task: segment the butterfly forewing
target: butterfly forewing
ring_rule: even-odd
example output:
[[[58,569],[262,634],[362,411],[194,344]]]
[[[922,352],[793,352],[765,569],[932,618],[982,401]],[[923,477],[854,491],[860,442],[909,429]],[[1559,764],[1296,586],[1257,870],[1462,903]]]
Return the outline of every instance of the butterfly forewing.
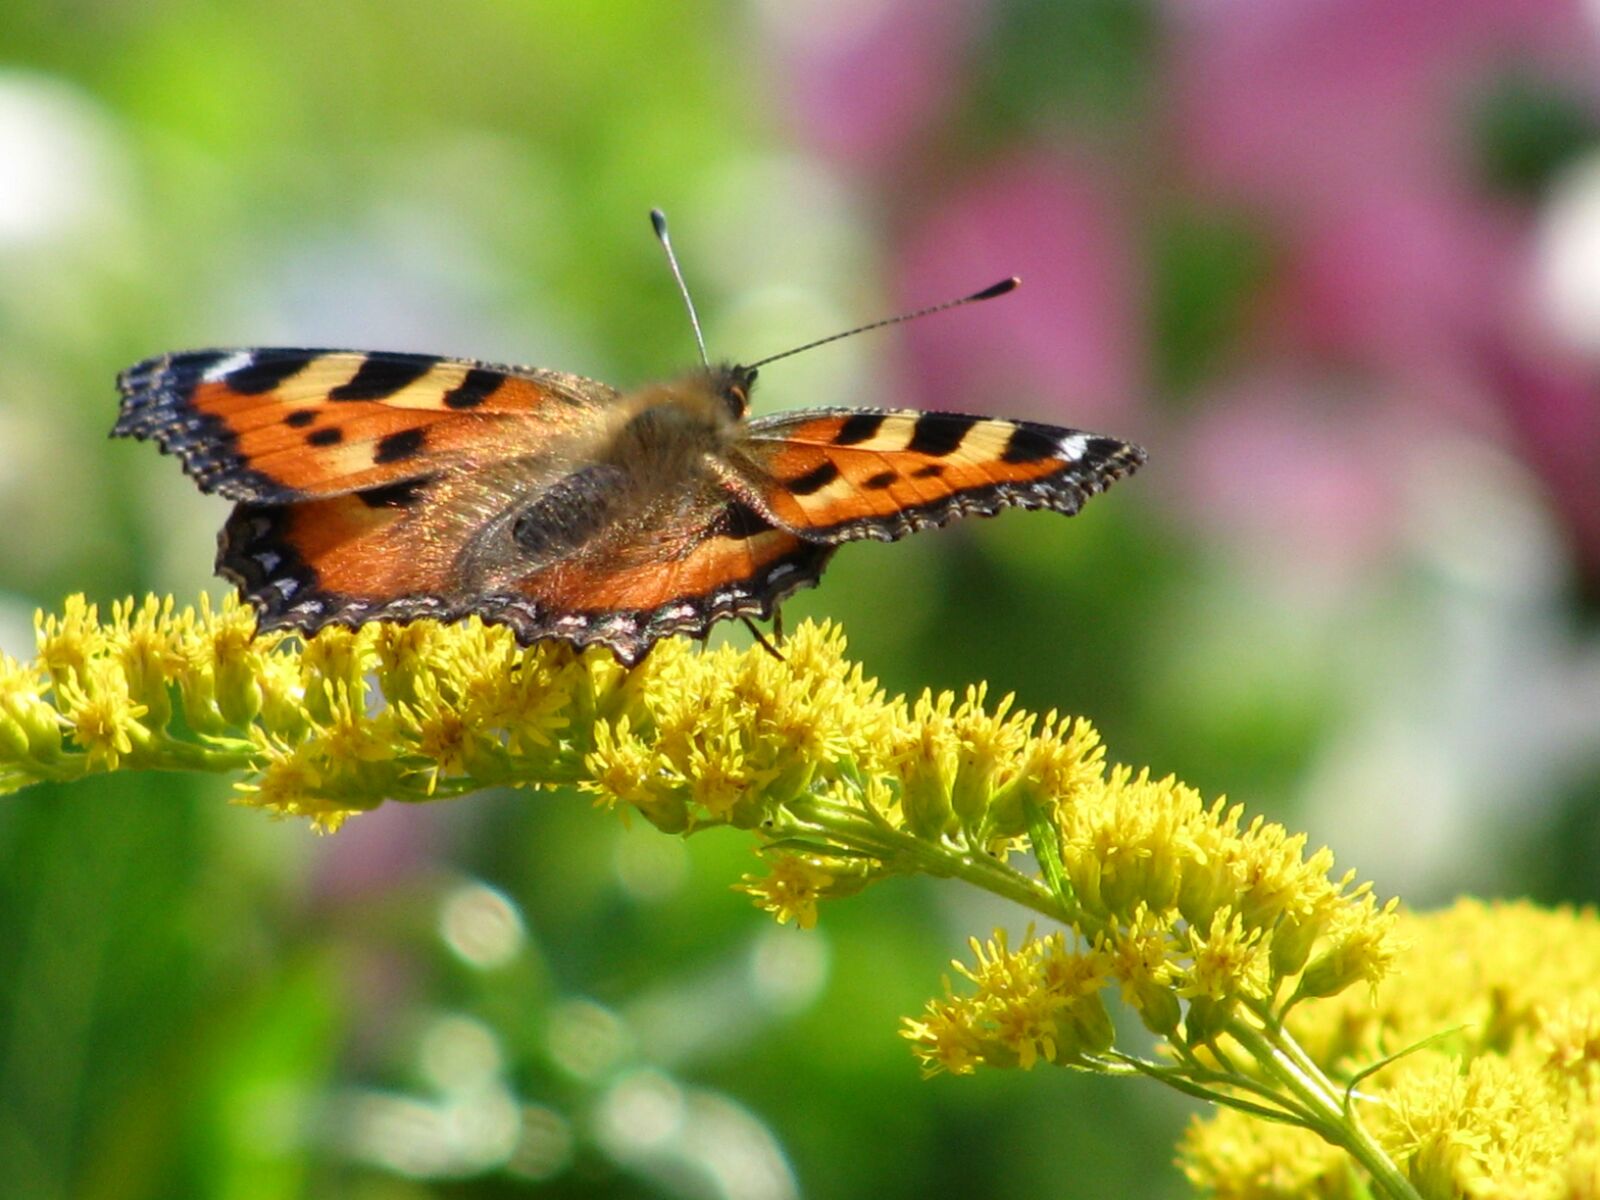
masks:
[[[1041,508],[1074,514],[1086,499],[1144,462],[1144,452],[1132,444],[1080,431],[1028,422],[911,410],[861,410],[835,409],[782,414],[752,422],[738,448],[751,483],[778,524],[807,538],[832,542],[867,538],[889,540],[966,515],[991,515],[1006,507]]]
[[[177,454],[201,488],[238,500],[285,502],[353,492],[420,477],[466,457],[509,457],[587,426],[595,408],[616,398],[613,389],[582,377],[423,355],[299,349],[195,351],[151,358],[118,377],[124,400],[114,435],[156,439],[164,451]]]

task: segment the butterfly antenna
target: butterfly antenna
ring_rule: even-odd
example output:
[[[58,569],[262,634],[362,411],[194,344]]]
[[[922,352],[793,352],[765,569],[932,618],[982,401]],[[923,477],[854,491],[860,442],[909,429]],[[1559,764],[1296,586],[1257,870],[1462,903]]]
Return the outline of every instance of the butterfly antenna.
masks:
[[[746,365],[746,369],[751,370],[823,345],[869,331],[909,321],[972,303],[991,299],[1007,294],[1020,285],[1020,278],[1013,276],[969,295],[866,324],[816,340]]]
[[[659,209],[651,209],[650,217],[656,237],[662,246],[688,312],[703,366],[710,368],[700,323],[691,297],[670,242],[665,214]]]

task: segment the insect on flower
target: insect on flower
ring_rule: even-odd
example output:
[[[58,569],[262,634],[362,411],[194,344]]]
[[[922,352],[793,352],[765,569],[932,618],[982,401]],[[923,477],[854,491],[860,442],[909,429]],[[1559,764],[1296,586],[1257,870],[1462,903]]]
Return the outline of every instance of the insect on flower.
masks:
[[[842,337],[1007,293],[1019,283],[1014,277],[963,298],[860,327],[745,365],[711,363],[659,211],[651,218],[691,314],[702,366],[670,381],[621,392],[601,382],[552,370],[403,353],[274,348],[217,349],[169,353],[139,363],[120,374],[121,410],[112,435],[149,439],[176,456],[201,489],[237,502],[219,538],[217,567],[258,609],[262,630],[476,615],[511,628],[524,645],[543,639],[608,646],[623,663],[634,664],[661,638],[679,633],[702,637],[722,618],[777,618],[780,601],[816,581],[839,544],[862,539],[890,540],[967,515],[992,515],[1009,506],[1067,513],[1145,461],[1142,448],[1111,438],[1032,422],[909,410],[824,407],[747,420],[750,393],[761,366]]]

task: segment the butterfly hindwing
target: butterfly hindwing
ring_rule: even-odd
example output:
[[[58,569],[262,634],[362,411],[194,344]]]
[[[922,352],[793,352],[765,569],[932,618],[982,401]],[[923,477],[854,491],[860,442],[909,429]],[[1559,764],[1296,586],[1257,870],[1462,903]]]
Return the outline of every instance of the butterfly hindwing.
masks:
[[[636,662],[659,638],[676,633],[704,636],[713,622],[730,616],[770,616],[783,596],[816,582],[833,548],[777,528],[706,479],[668,502],[643,509],[629,502],[616,519],[585,523],[580,507],[546,502],[574,491],[573,479],[589,479],[575,489],[603,514],[609,507],[592,467],[508,462],[503,478],[477,471],[287,505],[245,503],[237,506],[220,539],[218,571],[236,583],[261,612],[261,627],[314,630],[324,625],[425,617],[452,620],[471,615],[510,626],[524,644],[546,638],[608,645],[624,663]]]
[[[834,548],[806,540],[772,525],[755,512],[724,494],[707,492],[699,504],[686,505],[668,521],[652,524],[643,539],[630,534],[602,541],[593,551],[521,580],[516,589],[546,615],[544,635],[609,644],[624,662],[633,663],[658,639],[677,632],[703,638],[716,621],[735,616],[771,617],[783,597],[817,582]]]
[[[806,538],[830,543],[866,538],[890,540],[967,515],[992,515],[1007,507],[1048,509],[1072,515],[1086,499],[1144,463],[1144,450],[1130,444],[1084,432],[1029,422],[912,410],[831,409],[783,414],[751,422],[739,447],[750,481],[777,524]]]
[[[615,398],[612,388],[577,376],[422,355],[300,349],[198,350],[152,358],[127,370],[118,379],[124,400],[112,435],[156,440],[164,452],[177,454],[200,488],[235,500],[277,503],[348,493],[416,478],[467,456],[504,457],[523,452],[539,441],[581,428],[596,407]]]

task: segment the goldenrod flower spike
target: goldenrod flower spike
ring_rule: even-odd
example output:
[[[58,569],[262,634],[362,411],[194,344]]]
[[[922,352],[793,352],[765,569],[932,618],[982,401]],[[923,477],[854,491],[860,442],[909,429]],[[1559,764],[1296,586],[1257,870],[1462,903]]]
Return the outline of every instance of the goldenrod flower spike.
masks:
[[[1400,986],[1349,992],[1331,1001],[1299,1005],[1287,1020],[1298,1045],[1332,1074],[1352,1080],[1377,1141],[1422,1197],[1585,1198],[1600,1196],[1600,920],[1594,912],[1544,911],[1527,904],[1462,902],[1443,912],[1399,918],[1397,935],[1409,943],[1397,964]],[[1209,1195],[1240,1199],[1271,1196],[1346,1197],[1353,1194],[1347,1166],[1333,1147],[1304,1128],[1269,1124],[1226,1110],[1190,1125],[1180,1159],[1188,1177]]]
[[[506,630],[476,623],[331,628],[310,639],[255,635],[253,615],[233,600],[181,609],[168,597],[112,604],[109,621],[79,596],[59,614],[37,617],[38,655],[31,664],[0,658],[0,790],[124,769],[198,770],[238,776],[239,801],[329,828],[388,799],[420,803],[492,786],[575,786],[675,834],[728,825],[752,832],[770,870],[739,885],[779,921],[812,926],[822,904],[897,873],[957,877],[1017,904],[1047,932],[972,942],[972,960],[903,1032],[928,1073],[1059,1066],[1154,1078],[1225,1107],[1187,1141],[1185,1169],[1220,1195],[1272,1195],[1290,1146],[1306,1194],[1348,1195],[1353,1160],[1376,1195],[1484,1194],[1479,1178],[1493,1167],[1529,1172],[1569,1143],[1534,1137],[1519,1112],[1590,1123],[1600,1067],[1600,1001],[1568,985],[1466,1016],[1448,1005],[1405,1007],[1429,985],[1378,990],[1398,952],[1397,912],[1299,836],[1150,771],[1113,764],[1087,721],[1025,713],[975,687],[962,694],[889,697],[847,657],[837,628],[806,623],[785,643],[784,657],[664,642],[631,671],[602,650],[518,646]],[[1464,1072],[1436,1069],[1445,1047],[1400,1056],[1368,1079],[1361,1071],[1453,1024],[1476,1029],[1478,1052]],[[1114,991],[1160,1041],[1153,1059],[1121,1045],[1107,1004]],[[1385,1022],[1368,1021],[1374,992],[1394,1007]],[[1494,1058],[1526,1029],[1527,1057]],[[1600,979],[1598,950],[1582,978]],[[1462,978],[1458,996],[1482,991]]]

